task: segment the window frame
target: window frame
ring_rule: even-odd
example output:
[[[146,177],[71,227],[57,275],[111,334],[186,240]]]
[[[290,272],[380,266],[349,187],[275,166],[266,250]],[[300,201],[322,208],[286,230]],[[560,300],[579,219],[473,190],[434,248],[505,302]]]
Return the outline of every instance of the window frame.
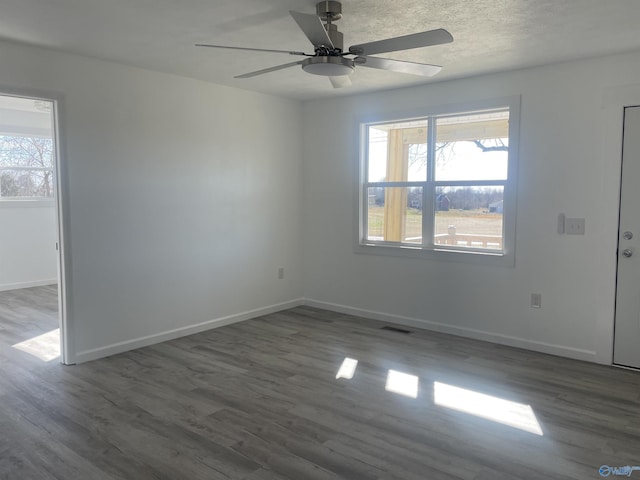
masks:
[[[355,252],[369,254],[432,259],[490,265],[513,266],[515,262],[516,216],[517,200],[517,174],[519,143],[520,104],[521,96],[509,96],[480,101],[420,108],[412,111],[382,113],[360,117],[356,123],[358,143],[357,163],[356,214]],[[428,175],[426,181],[378,182],[369,182],[368,173],[368,127],[377,124],[398,123],[421,119],[435,120],[439,117],[449,117],[471,113],[488,111],[509,110],[509,141],[507,175],[506,180],[500,181],[491,180],[435,181],[432,158],[428,163]],[[430,187],[423,191],[423,216],[429,211],[429,219],[423,221],[423,238],[433,237],[434,199],[430,192],[434,192],[438,186],[503,186],[503,246],[501,252],[468,247],[459,247],[433,244],[432,240],[427,244],[417,244],[397,242],[373,241],[367,239],[368,189],[372,183],[374,187],[425,187],[428,183]],[[429,145],[435,145],[435,130],[429,125]]]
[[[51,109],[51,129],[38,127],[19,127],[0,130],[0,136],[12,137],[39,138],[51,139],[52,145],[51,165],[46,167],[16,165],[0,166],[0,175],[5,171],[18,171],[29,172],[38,171],[51,173],[51,178],[52,196],[11,196],[5,197],[0,194],[0,208],[7,207],[11,208],[19,206],[43,207],[47,207],[55,205],[55,199],[57,188],[57,140],[54,133],[56,126],[56,100],[51,99],[38,96],[32,96],[14,95],[10,93],[3,93],[2,96],[10,97],[43,102],[49,104]]]

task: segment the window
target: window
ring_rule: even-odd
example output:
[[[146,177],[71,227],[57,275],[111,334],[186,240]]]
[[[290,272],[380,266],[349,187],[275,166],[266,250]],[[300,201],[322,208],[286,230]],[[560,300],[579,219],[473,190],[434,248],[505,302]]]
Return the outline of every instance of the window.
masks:
[[[496,257],[512,256],[514,235],[515,197],[512,184],[515,177],[515,142],[517,117],[513,101],[504,101],[490,107],[428,115],[406,119],[361,123],[362,152],[359,247],[375,247],[383,252],[418,250],[427,254],[449,256],[462,253],[473,253]]]
[[[52,131],[52,102],[43,100],[0,96],[0,111],[2,118],[0,125],[0,200],[45,199],[54,197],[54,145]]]

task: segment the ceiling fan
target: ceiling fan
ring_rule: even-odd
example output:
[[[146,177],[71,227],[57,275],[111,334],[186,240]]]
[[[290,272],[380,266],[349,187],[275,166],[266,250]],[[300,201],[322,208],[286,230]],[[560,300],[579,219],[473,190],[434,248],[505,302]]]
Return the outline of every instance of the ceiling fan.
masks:
[[[438,29],[351,46],[347,51],[343,51],[343,34],[339,32],[334,22],[342,18],[342,7],[341,2],[330,0],[316,3],[316,15],[289,11],[290,14],[314,47],[314,54],[295,51],[240,47],[206,44],[196,44],[196,46],[240,50],[279,53],[308,57],[305,59],[239,75],[233,78],[247,78],[299,65],[307,73],[329,77],[334,89],[352,84],[349,77],[355,70],[356,66],[361,66],[410,74],[429,77],[438,73],[442,67],[435,65],[388,59],[369,56],[384,53],[443,44],[452,42],[454,37],[445,29]]]

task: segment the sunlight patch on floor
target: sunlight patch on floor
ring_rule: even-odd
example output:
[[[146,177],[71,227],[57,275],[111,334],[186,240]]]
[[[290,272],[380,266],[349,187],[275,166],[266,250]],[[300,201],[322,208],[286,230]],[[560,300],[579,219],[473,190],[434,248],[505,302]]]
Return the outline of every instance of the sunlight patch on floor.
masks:
[[[59,328],[44,334],[13,345],[12,347],[32,355],[46,362],[59,358],[60,354],[60,331]]]
[[[417,398],[418,394],[418,390],[419,380],[417,376],[393,370],[388,370],[387,378],[385,388],[388,391],[413,398]]]
[[[434,382],[434,404],[459,411],[542,436],[543,433],[531,406],[515,402],[438,382]]]
[[[355,373],[356,368],[358,363],[358,360],[346,357],[343,361],[336,375],[336,379],[344,378],[345,379],[352,379]]]

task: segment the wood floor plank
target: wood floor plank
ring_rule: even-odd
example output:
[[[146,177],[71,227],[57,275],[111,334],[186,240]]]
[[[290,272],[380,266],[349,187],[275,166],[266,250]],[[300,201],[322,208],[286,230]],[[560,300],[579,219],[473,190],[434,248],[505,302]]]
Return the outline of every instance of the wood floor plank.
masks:
[[[303,306],[81,365],[65,367],[54,361],[46,362],[12,345],[57,328],[56,287],[48,286],[0,293],[0,479],[117,479],[350,480],[487,479],[558,480],[597,478],[600,465],[620,466],[640,464],[640,373],[587,363],[411,328],[409,335],[382,329],[383,322]],[[467,392],[477,401],[477,394],[502,401],[499,413],[507,415],[509,408],[534,414],[543,434],[530,433],[494,415],[472,414],[435,401],[436,383]],[[389,369],[417,377],[417,398],[406,397],[387,389]],[[352,378],[335,378],[345,357],[359,361]]]

